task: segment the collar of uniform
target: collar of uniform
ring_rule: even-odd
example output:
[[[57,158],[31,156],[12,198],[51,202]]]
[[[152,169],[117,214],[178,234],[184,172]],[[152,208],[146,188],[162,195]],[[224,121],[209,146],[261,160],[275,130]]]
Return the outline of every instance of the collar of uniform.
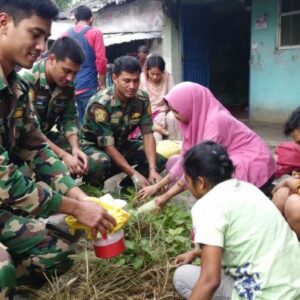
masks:
[[[44,59],[39,62],[38,62],[36,66],[37,70],[33,70],[35,71],[33,72],[37,71],[39,74],[39,82],[40,86],[46,89],[50,90],[50,87],[46,77],[46,59]]]
[[[34,70],[37,71],[39,75],[39,85],[46,90],[51,90],[50,87],[50,86],[47,80],[46,73],[46,62],[47,58],[46,58],[42,60],[36,65],[37,69],[38,70]],[[55,88],[53,92],[52,93],[52,97],[55,97],[62,92],[62,88],[55,84]]]
[[[110,102],[111,107],[120,107],[122,106],[121,102],[117,96],[116,94],[116,90],[115,83],[111,88],[112,95],[111,98],[111,104]]]
[[[5,76],[1,65],[0,66],[0,91],[5,90],[3,89],[8,88],[9,93],[12,94],[13,94],[13,90],[15,90],[15,93],[19,95],[21,95],[23,94],[22,89],[18,88],[21,86],[19,86],[20,82],[18,80],[18,76],[16,71],[14,70],[10,72],[7,76]]]
[[[116,94],[116,90],[115,83],[112,88],[112,94],[111,103],[111,107],[119,107],[117,106],[121,107],[122,105],[121,101],[119,99]],[[128,102],[128,104],[132,105],[136,100],[137,99],[136,96],[132,98],[131,101]]]
[[[0,90],[2,90],[8,87],[8,83],[3,71],[1,64],[0,67]]]

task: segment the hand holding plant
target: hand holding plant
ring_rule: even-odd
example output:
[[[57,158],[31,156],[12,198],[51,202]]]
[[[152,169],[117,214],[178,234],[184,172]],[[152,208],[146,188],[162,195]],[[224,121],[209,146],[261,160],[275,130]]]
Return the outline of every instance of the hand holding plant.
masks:
[[[138,193],[138,199],[142,200],[154,195],[159,191],[159,189],[157,185],[158,184],[152,184],[154,185],[147,186],[141,189]]]
[[[169,199],[166,195],[167,194],[163,194],[155,198],[155,202],[156,206],[160,208],[160,209],[164,208],[164,207],[167,203]]]
[[[175,264],[178,265],[190,264],[194,259],[201,256],[201,250],[199,249],[194,249],[192,250],[187,252],[176,257],[175,260]]]

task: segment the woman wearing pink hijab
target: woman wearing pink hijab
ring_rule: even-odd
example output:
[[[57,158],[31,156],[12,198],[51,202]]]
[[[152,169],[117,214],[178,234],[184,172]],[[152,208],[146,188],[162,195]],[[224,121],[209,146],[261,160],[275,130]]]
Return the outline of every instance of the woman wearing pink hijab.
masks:
[[[138,195],[143,199],[156,193],[171,182],[178,181],[167,192],[161,195],[156,198],[156,205],[162,207],[174,196],[184,190],[186,185],[183,176],[183,172],[181,163],[184,153],[192,147],[205,140],[211,140],[223,146],[227,151],[236,168],[234,175],[237,179],[249,182],[263,190],[271,184],[275,170],[275,163],[271,152],[261,138],[252,131],[245,125],[233,117],[229,112],[213,95],[210,90],[198,84],[190,82],[184,82],[177,85],[164,97],[175,116],[180,123],[181,132],[183,141],[181,154],[169,171],[168,175],[154,185],[143,188]]]

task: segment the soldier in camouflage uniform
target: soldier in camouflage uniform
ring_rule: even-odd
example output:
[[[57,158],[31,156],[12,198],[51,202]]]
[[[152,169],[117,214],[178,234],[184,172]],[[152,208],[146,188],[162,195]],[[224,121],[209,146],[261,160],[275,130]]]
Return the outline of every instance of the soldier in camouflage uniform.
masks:
[[[16,64],[26,68],[31,68],[35,60],[45,49],[45,42],[50,33],[51,21],[58,15],[58,8],[49,0],[19,0],[9,1],[0,0],[0,204],[0,299],[13,299],[15,286],[19,283],[28,283],[30,279],[36,280],[43,279],[43,272],[49,275],[62,273],[70,266],[71,262],[68,256],[73,251],[69,244],[53,232],[45,229],[45,225],[33,218],[20,216],[19,211],[23,211],[36,217],[46,217],[54,213],[59,212],[73,215],[82,223],[92,228],[94,233],[98,231],[104,232],[115,224],[115,220],[104,210],[94,203],[83,201],[86,196],[76,185],[67,169],[50,148],[40,130],[35,116],[32,111],[28,96],[29,86],[14,70]],[[19,169],[19,165],[26,162],[35,173],[37,181],[35,182],[23,176]]]
[[[133,183],[139,187],[145,186],[150,182],[157,181],[160,177],[158,171],[162,170],[166,160],[161,156],[156,154],[156,145],[153,137],[150,101],[146,93],[138,89],[140,78],[141,69],[139,63],[135,58],[128,56],[124,56],[115,60],[112,77],[115,85],[99,92],[90,99],[84,118],[83,125],[80,132],[80,136],[82,148],[89,158],[89,167],[90,175],[89,182],[95,185],[102,184],[105,179],[121,171],[125,172],[128,176],[121,182],[121,186],[127,187],[131,184],[130,177]],[[139,125],[143,137],[143,141],[130,141],[127,136]]]
[[[84,54],[78,43],[70,37],[65,36],[56,40],[49,51],[48,57],[40,61],[34,65],[31,71],[22,69],[21,73],[22,77],[30,84],[30,100],[33,105],[39,121],[42,131],[46,136],[51,149],[58,155],[68,168],[72,175],[84,175],[88,169],[88,161],[86,156],[80,149],[78,141],[78,128],[77,115],[75,103],[75,93],[73,83],[75,76],[79,70],[81,65],[84,60]],[[54,130],[55,125],[57,130]]]

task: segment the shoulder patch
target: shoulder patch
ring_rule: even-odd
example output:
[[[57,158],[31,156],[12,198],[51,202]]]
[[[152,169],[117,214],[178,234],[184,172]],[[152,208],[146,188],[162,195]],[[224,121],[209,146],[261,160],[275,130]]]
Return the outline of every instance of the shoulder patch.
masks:
[[[19,118],[23,116],[23,108],[18,108],[15,110],[14,117],[15,118]]]
[[[108,118],[108,114],[105,109],[101,108],[98,108],[94,110],[94,115],[95,121],[100,123],[105,122]]]
[[[32,88],[30,88],[28,94],[29,100],[30,102],[34,102],[36,95],[35,90]]]
[[[139,119],[141,116],[141,114],[137,112],[135,113],[133,113],[131,117],[133,119]]]

